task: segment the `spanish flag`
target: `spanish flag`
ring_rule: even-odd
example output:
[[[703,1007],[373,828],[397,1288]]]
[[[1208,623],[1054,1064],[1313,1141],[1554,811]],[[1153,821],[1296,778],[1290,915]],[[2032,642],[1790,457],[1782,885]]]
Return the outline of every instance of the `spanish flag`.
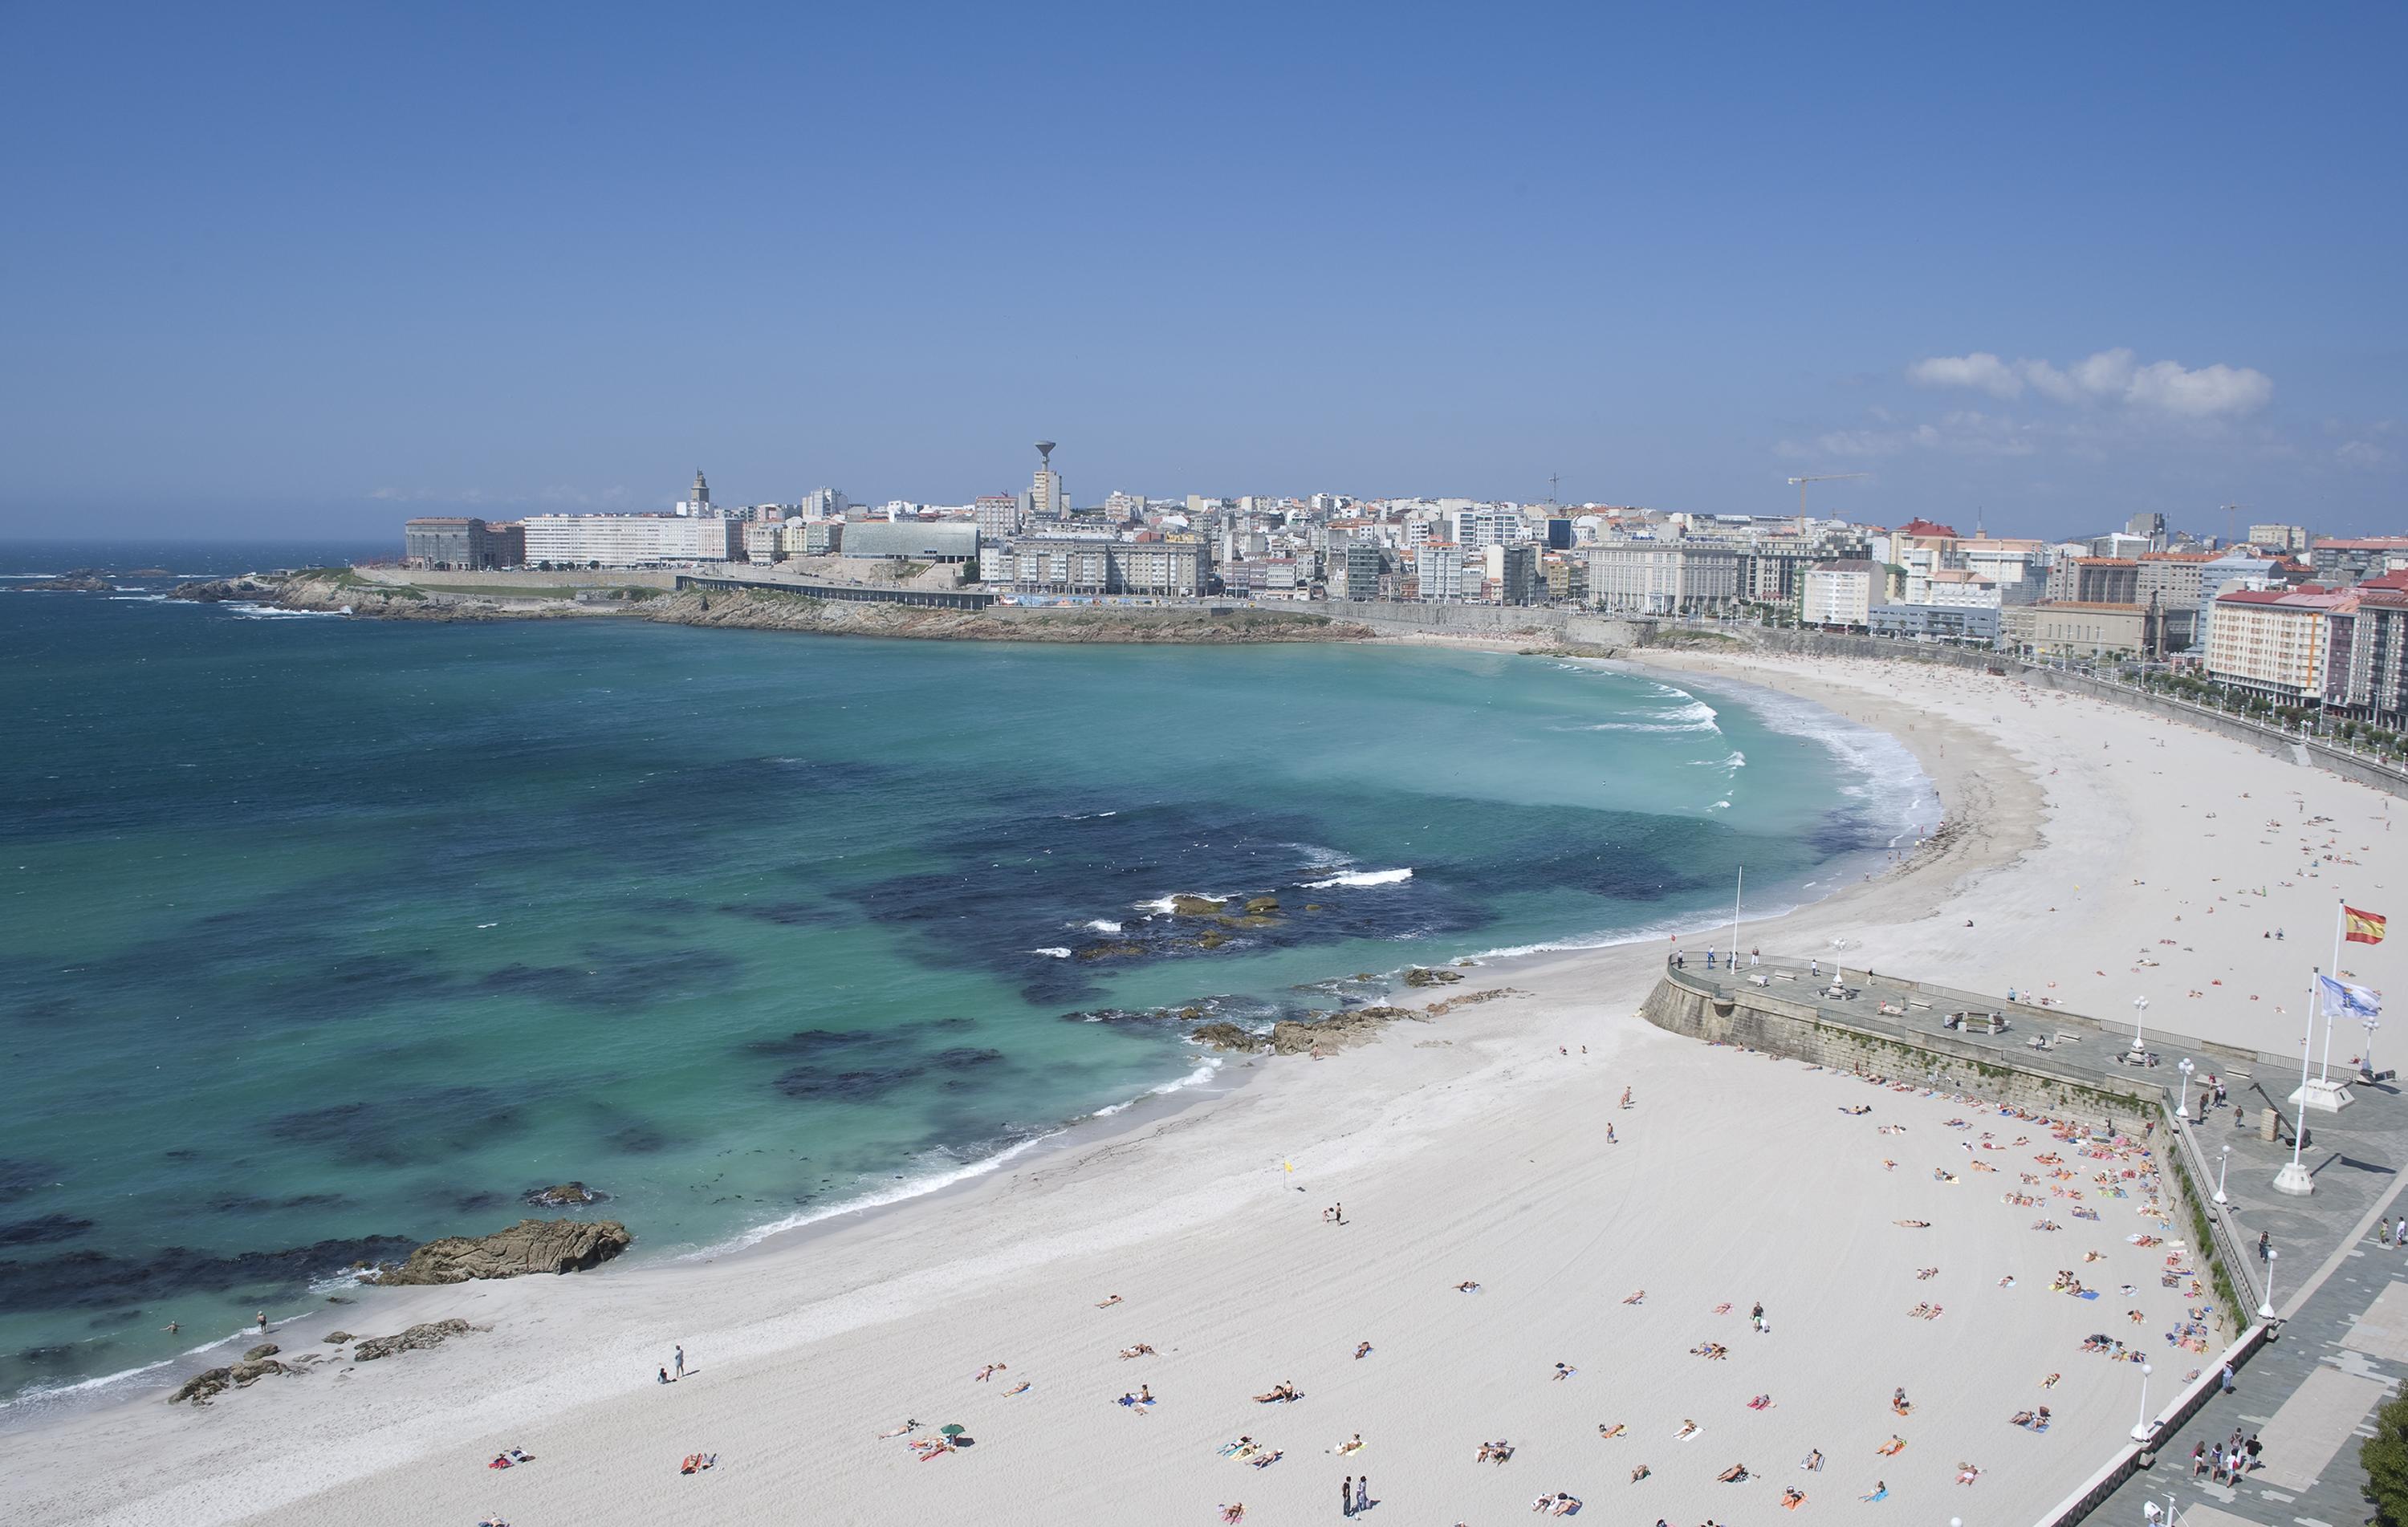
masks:
[[[2345,941],[2378,945],[2385,936],[2386,919],[2383,916],[2350,907],[2344,904],[2343,910]]]

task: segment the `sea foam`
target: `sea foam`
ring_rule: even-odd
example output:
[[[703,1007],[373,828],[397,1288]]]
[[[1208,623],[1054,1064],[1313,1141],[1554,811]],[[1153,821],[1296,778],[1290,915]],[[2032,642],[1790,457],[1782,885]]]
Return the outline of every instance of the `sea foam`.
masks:
[[[1348,871],[1322,879],[1299,882],[1302,889],[1325,889],[1336,887],[1367,887],[1395,884],[1412,878],[1414,872],[1411,866],[1375,871]]]

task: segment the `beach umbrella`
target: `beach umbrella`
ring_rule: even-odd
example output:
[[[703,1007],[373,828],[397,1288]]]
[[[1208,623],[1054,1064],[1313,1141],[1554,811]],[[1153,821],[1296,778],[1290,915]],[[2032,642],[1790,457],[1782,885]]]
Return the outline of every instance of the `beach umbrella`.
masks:
[[[939,1429],[941,1434],[949,1437],[956,1437],[965,1433],[966,1427],[959,1424],[948,1424]]]

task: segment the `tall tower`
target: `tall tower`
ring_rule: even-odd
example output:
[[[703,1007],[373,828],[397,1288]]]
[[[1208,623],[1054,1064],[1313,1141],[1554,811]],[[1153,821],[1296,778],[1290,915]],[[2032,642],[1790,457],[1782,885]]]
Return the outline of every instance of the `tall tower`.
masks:
[[[698,466],[692,492],[691,500],[698,514],[709,509],[710,506],[710,492],[703,471]]]
[[[1057,520],[1068,517],[1069,509],[1061,478],[1050,469],[1050,453],[1056,444],[1049,439],[1034,443],[1040,454],[1040,464],[1033,478],[1030,504],[1032,517],[1041,520]]]

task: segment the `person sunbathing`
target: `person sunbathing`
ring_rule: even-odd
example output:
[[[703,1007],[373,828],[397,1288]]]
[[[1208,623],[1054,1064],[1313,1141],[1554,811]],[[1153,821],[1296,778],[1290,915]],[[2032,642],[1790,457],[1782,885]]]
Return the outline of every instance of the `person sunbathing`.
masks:
[[[1261,1404],[1292,1402],[1299,1397],[1292,1383],[1283,1381],[1268,1391],[1253,1397],[1255,1403]]]
[[[908,1420],[904,1423],[894,1429],[879,1434],[880,1439],[888,1439],[908,1434],[919,1429],[921,1424],[913,1420]]]
[[[1701,1430],[1693,1420],[1685,1419],[1676,1434],[1676,1440],[1685,1441],[1697,1434]]]
[[[1869,1502],[1878,1502],[1885,1499],[1887,1492],[1885,1481],[1877,1480],[1874,1489],[1870,1491],[1860,1495],[1859,1500]]]
[[[2044,1390],[2052,1388],[2060,1380],[2061,1375],[2057,1373],[2051,1373],[2042,1382],[2041,1387]]]
[[[1242,1503],[1226,1504],[1220,1507],[1220,1520],[1226,1524],[1236,1524],[1243,1520],[1246,1508]]]
[[[1902,1386],[1895,1388],[1891,1405],[1893,1410],[1899,1414],[1903,1415],[1911,1413],[1913,1406]]]
[[[1354,1354],[1354,1359],[1359,1360],[1368,1355],[1373,1350],[1372,1344],[1367,1340],[1359,1343]]]
[[[1755,1410],[1766,1410],[1773,1407],[1773,1401],[1768,1392],[1753,1397],[1747,1404],[1749,1408]]]
[[[1455,1292],[1480,1292],[1481,1286],[1477,1281],[1466,1280],[1455,1286]]]
[[[1600,1423],[1597,1429],[1601,1438],[1610,1440],[1624,1435],[1627,1429],[1626,1423],[1616,1423],[1611,1426]]]
[[[1812,1450],[1800,1463],[1801,1469],[1812,1472],[1819,1472],[1822,1468],[1825,1457],[1818,1449]]]
[[[1630,1482],[1634,1483],[1650,1476],[1652,1469],[1644,1463],[1634,1467],[1629,1477]]]
[[[1930,1228],[1932,1222],[1917,1220],[1893,1220],[1899,1226],[1909,1228]]]
[[[1894,1456],[1901,1452],[1907,1444],[1901,1436],[1895,1434],[1876,1451],[1883,1456]]]
[[[1274,1449],[1248,1461],[1248,1465],[1259,1469],[1267,1467],[1283,1456],[1283,1449]]]
[[[1555,1370],[1552,1377],[1555,1381],[1562,1381],[1575,1375],[1577,1370],[1565,1363],[1559,1362],[1555,1364]]]
[[[1230,1443],[1225,1445],[1218,1450],[1221,1456],[1239,1456],[1251,1449],[1253,1441],[1250,1435],[1241,1434],[1239,1438]]]
[[[1970,1485],[1975,1482],[1981,1473],[1980,1469],[1967,1463],[1960,1463],[1955,1482],[1963,1485]]]
[[[1123,1296],[1116,1293],[1108,1296],[1104,1301],[1098,1302],[1095,1307],[1101,1309],[1111,1307],[1123,1302]]]
[[[513,1466],[512,1461],[505,1454],[497,1454],[488,1464],[489,1469],[506,1469]]]
[[[1780,1503],[1784,1508],[1793,1510],[1805,1504],[1807,1498],[1804,1493],[1794,1487],[1784,1489],[1782,1493]]]
[[[1148,1355],[1155,1355],[1155,1349],[1148,1344],[1140,1343],[1120,1350],[1119,1356],[1123,1361]]]
[[[1749,1471],[1743,1463],[1735,1463],[1715,1477],[1721,1482],[1731,1483],[1743,1481],[1750,1477]]]
[[[1360,1434],[1356,1433],[1346,1442],[1337,1446],[1332,1450],[1341,1456],[1348,1455],[1364,1448]]]
[[[1635,1306],[1642,1303],[1646,1293],[1646,1290],[1642,1289],[1623,1299],[1622,1304]]]
[[[1558,1495],[1557,1503],[1551,1514],[1557,1517],[1570,1515],[1579,1510],[1583,1503],[1576,1497],[1566,1491]]]

